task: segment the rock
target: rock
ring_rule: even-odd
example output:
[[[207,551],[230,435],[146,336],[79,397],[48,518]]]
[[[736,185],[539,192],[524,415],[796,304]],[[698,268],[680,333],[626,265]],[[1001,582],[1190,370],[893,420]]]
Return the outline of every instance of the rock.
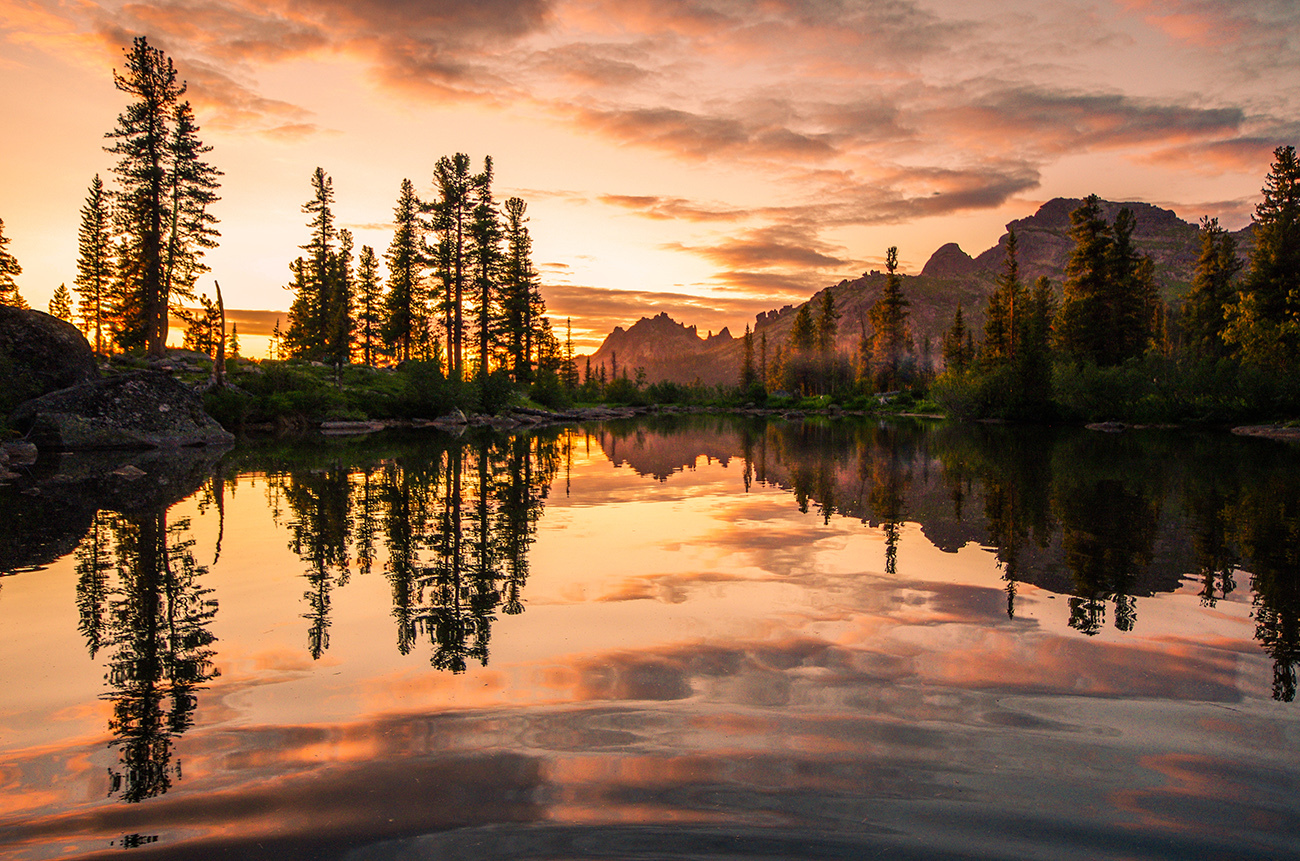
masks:
[[[381,421],[327,421],[321,423],[320,428],[323,433],[331,436],[364,434],[384,430],[385,426]]]
[[[15,410],[12,418],[14,425],[28,434],[28,438],[40,448],[68,450],[91,449],[142,449],[230,443],[235,438],[204,412],[199,396],[180,382],[161,372],[142,371],[81,384],[28,401]]]
[[[43,312],[0,305],[0,416],[6,415],[23,402],[54,391],[98,379],[99,372],[91,346],[75,326]]]
[[[5,456],[3,461],[17,465],[30,465],[36,462],[38,455],[37,447],[29,442],[18,441],[4,443],[1,447]]]
[[[229,447],[205,446],[179,449],[139,451],[85,451],[52,453],[11,485],[0,484],[0,509],[6,516],[0,518],[0,573],[39,567],[74,551],[91,525],[96,509],[106,509],[129,516],[144,515],[165,509],[197,491],[210,476]]]
[[[946,279],[953,278],[966,278],[976,271],[975,261],[971,256],[961,249],[957,243],[953,242],[944,245],[934,252],[921,271],[923,276]]]

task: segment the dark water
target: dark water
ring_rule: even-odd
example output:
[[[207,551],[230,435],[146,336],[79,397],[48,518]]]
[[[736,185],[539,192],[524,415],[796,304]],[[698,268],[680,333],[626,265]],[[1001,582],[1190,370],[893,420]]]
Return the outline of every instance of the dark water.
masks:
[[[69,456],[39,463],[0,494],[0,857],[29,859],[107,857],[407,859],[1300,858],[1300,717],[1294,702],[1300,646],[1300,451],[1276,442],[1170,432],[1100,433],[943,425],[753,422],[712,417],[620,424],[527,436],[402,435],[139,456]]]

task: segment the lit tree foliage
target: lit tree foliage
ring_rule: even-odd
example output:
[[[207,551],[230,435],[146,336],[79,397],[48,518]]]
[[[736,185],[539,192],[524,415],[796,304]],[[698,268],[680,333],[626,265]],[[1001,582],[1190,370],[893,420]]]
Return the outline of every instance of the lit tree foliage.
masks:
[[[4,221],[0,218],[0,303],[26,309],[27,305],[20,295],[14,276],[21,274],[22,268],[15,257],[6,249],[11,240],[4,235]]]
[[[1300,164],[1293,146],[1275,149],[1273,164],[1263,186],[1263,198],[1254,215],[1255,243],[1250,256],[1250,269],[1242,283],[1239,299],[1229,306],[1225,339],[1235,347],[1243,361],[1280,370],[1293,369],[1300,356]]]
[[[84,331],[89,337],[93,332],[93,343],[96,354],[103,354],[106,345],[110,322],[113,318],[111,303],[112,285],[114,273],[112,223],[109,194],[105,189],[101,178],[96,174],[89,188],[85,204],[81,210],[81,220],[78,232],[78,252],[76,286],[81,297],[78,308]]]

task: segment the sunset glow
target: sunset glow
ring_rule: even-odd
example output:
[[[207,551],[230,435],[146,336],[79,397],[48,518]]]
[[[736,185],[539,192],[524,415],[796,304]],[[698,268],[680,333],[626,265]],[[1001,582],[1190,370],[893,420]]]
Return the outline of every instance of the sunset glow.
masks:
[[[1210,214],[1234,230],[1247,222],[1274,147],[1296,143],[1300,93],[1288,85],[1300,64],[1300,9],[1266,0],[1084,0],[1070,5],[972,0],[774,0],[493,0],[482,2],[179,0],[175,2],[0,0],[0,106],[7,130],[0,142],[0,217],[24,271],[17,283],[31,306],[43,309],[57,286],[75,279],[78,211],[96,172],[109,181],[114,159],[101,148],[126,100],[111,78],[133,36],[143,35],[174,59],[223,179],[218,205],[222,245],[207,256],[227,304],[235,309],[284,312],[291,300],[288,265],[308,238],[302,206],[317,165],[333,176],[339,222],[382,255],[401,179],[428,195],[437,157],[459,151],[496,160],[496,196],[525,198],[549,312],[560,328],[572,317],[575,346],[591,349],[613,328],[662,311],[701,330],[742,330],[755,313],[806,298],[817,289],[880,267],[886,246],[898,245],[903,271],[917,272],[936,248],[953,240],[973,255],[995,244],[1006,223],[1056,196],[1145,201],[1173,209],[1188,222]],[[251,353],[259,353],[276,315],[262,313],[239,325]]]

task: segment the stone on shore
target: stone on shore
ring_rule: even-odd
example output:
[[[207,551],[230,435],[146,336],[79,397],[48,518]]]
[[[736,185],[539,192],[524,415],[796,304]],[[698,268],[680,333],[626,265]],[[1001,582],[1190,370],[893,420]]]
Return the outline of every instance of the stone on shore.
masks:
[[[57,390],[98,379],[99,374],[94,355],[88,342],[75,326],[43,312],[0,305],[0,416],[5,415],[23,402]]]
[[[20,430],[28,434],[28,440],[43,449],[68,450],[95,449],[142,449],[230,443],[235,438],[204,412],[202,401],[197,394],[167,374],[154,371],[142,371],[85,383],[47,394],[21,404],[13,413],[12,422]]]

